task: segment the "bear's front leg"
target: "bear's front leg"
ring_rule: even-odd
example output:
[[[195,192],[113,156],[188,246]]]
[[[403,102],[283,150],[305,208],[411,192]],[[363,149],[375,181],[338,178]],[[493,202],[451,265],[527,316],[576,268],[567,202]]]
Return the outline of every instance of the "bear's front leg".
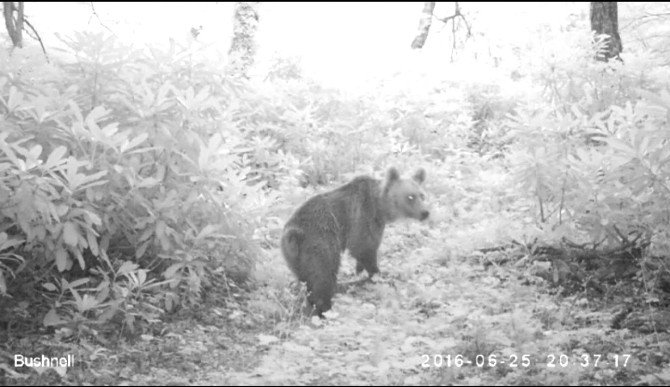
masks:
[[[375,274],[379,273],[379,270],[377,262],[377,253],[376,249],[369,249],[359,252],[351,252],[352,256],[357,260],[356,269],[356,273],[359,274],[364,268],[371,279]]]

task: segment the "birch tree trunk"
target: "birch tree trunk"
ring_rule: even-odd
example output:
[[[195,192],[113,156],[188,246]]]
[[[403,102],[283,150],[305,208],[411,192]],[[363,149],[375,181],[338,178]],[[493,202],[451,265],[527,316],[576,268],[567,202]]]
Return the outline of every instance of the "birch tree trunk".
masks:
[[[413,41],[411,45],[412,49],[419,49],[423,47],[428,36],[429,31],[432,23],[433,13],[435,6],[435,2],[425,2],[424,7],[420,21],[418,34]]]

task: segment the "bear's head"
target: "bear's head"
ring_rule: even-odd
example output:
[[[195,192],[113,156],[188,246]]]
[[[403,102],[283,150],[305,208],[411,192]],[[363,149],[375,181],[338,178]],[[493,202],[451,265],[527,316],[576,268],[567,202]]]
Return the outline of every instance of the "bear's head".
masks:
[[[425,196],[421,186],[425,179],[426,172],[423,168],[418,169],[410,179],[401,178],[396,168],[392,167],[388,171],[384,184],[382,201],[383,199],[387,221],[393,221],[399,218],[412,218],[420,220],[425,220],[430,214],[424,202]]]

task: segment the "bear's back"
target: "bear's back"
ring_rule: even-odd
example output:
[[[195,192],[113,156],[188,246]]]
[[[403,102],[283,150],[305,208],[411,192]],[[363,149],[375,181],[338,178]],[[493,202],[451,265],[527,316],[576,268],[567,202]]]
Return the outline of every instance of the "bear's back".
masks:
[[[335,189],[314,196],[301,205],[289,220],[286,225],[296,226],[301,229],[304,233],[313,235],[317,238],[323,238],[325,234],[336,234],[339,241],[340,249],[344,250],[351,235],[370,228],[377,228],[383,221],[380,205],[381,181],[368,176],[358,176],[351,181]]]

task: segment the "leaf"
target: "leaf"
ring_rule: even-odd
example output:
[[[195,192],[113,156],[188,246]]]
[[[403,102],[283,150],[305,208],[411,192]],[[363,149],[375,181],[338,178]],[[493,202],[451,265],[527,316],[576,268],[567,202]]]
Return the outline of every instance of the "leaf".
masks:
[[[421,376],[422,375],[412,375],[405,378],[402,384],[405,385],[417,385],[421,384],[422,379]],[[421,363],[417,363],[417,365],[419,364]]]
[[[72,264],[72,262],[67,252],[64,248],[60,247],[56,250],[55,256],[56,264],[59,271],[60,272],[62,272],[70,268]]]
[[[72,222],[65,222],[63,230],[63,240],[66,244],[76,248],[79,238],[79,233],[77,225]]]
[[[148,138],[148,134],[147,133],[143,133],[138,136],[132,139],[130,142],[126,141],[122,144],[120,148],[120,152],[122,153],[134,148],[142,143]]]
[[[91,280],[88,278],[81,278],[69,283],[67,288],[69,289],[78,287],[89,282]]]
[[[93,296],[89,294],[86,294],[82,297],[79,296],[75,289],[70,289],[72,293],[76,300],[76,306],[79,312],[85,312],[94,309],[100,305],[100,302]]]
[[[89,249],[94,256],[99,256],[99,249],[96,237],[94,233],[90,230],[86,230],[86,235]]]
[[[48,157],[45,165],[43,166],[46,168],[52,168],[57,165],[65,162],[67,160],[62,158],[67,151],[67,148],[63,146],[59,146],[53,150]]]
[[[46,290],[54,292],[57,291],[57,287],[54,284],[50,283],[45,283],[41,285],[46,289]]]
[[[664,108],[670,110],[670,98],[668,98],[667,94],[658,95],[654,93],[641,89],[636,89],[640,96],[644,98],[653,104]]]
[[[149,241],[139,244],[141,245],[136,249],[135,253],[135,257],[138,259],[142,257],[145,253],[150,243]]]
[[[46,371],[50,369],[49,367],[39,366],[35,367],[30,368],[37,373],[39,375],[41,375]]]
[[[135,270],[138,268],[138,265],[130,261],[124,261],[124,262],[121,266],[117,271],[117,275],[121,275],[126,274]]]
[[[108,321],[111,320],[118,311],[118,307],[109,307],[98,317],[98,321],[103,323]]]
[[[283,342],[282,347],[286,350],[290,352],[296,352],[303,355],[308,355],[312,353],[312,349],[306,346],[301,345],[289,342]]]
[[[76,121],[80,123],[84,121],[83,116],[79,107],[74,100],[69,100],[68,103],[71,109],[73,114],[75,115]]]
[[[170,279],[174,278],[176,272],[184,266],[183,263],[175,263],[166,269],[163,275],[165,279]]]
[[[30,375],[28,374],[21,374],[15,371],[14,372],[14,367],[10,367],[8,363],[7,364],[3,363],[0,363],[0,368],[9,379],[20,380],[26,379],[30,377]],[[0,97],[0,101],[2,100]]]
[[[2,251],[8,249],[14,249],[24,243],[25,243],[25,240],[21,239],[17,239],[13,237],[9,238],[5,232],[0,232],[0,251]]]
[[[32,161],[34,161],[38,159],[41,154],[43,149],[41,145],[37,145],[33,146],[29,151],[27,155],[27,160]]]
[[[82,303],[82,299],[76,289],[69,286],[68,287],[68,288],[72,294],[75,299],[75,300],[78,305]]]
[[[73,190],[84,189],[104,184],[108,181],[104,180],[98,180],[107,174],[107,171],[100,171],[91,175],[78,175],[79,179],[77,182],[77,184],[70,188]]]
[[[650,136],[644,136],[638,148],[638,153],[642,156],[646,156],[648,152],[648,148],[650,139]]]
[[[156,229],[156,236],[159,241],[160,241],[162,249],[166,251],[170,250],[170,242],[168,236],[168,227],[167,225],[164,221],[160,220],[157,222]]]
[[[75,248],[77,249],[71,249],[75,251],[71,252],[76,256],[77,259],[81,269],[84,270],[85,268],[85,262],[80,250],[81,249]]]
[[[154,187],[160,183],[161,183],[161,180],[153,177],[145,177],[147,178],[142,178],[138,184],[135,186],[138,188],[150,188]]]
[[[67,373],[67,367],[63,366],[55,366],[50,368],[56,372],[56,373],[62,377],[65,377]]]
[[[55,326],[63,324],[64,322],[56,312],[56,310],[52,308],[45,316],[43,320],[43,325],[48,327],[49,326]]]
[[[635,157],[635,152],[633,148],[628,144],[618,139],[611,137],[607,138],[606,137],[606,141],[611,148],[615,150],[623,153],[632,157]]]
[[[276,342],[280,341],[279,340],[276,336],[261,334],[260,334],[257,336],[261,345],[267,345]]]
[[[93,125],[97,127],[98,126],[94,124],[97,122],[107,115],[108,111],[102,106],[97,106],[88,114],[85,120],[86,122],[89,126],[93,126]]]
[[[169,293],[165,295],[165,310],[169,312],[171,312],[174,310],[175,302],[175,298],[174,294],[170,293]]]
[[[10,86],[9,96],[7,102],[7,107],[10,112],[15,110],[16,108],[20,106],[23,99],[23,94],[16,90],[18,89],[14,86]]]
[[[101,129],[102,133],[103,134],[104,134],[106,138],[111,138],[115,135],[118,130],[118,123],[114,122],[107,125],[103,128]],[[128,133],[128,131],[126,131],[122,133],[119,133],[120,136],[124,136],[127,137]]]
[[[95,290],[97,291],[96,298],[99,302],[104,302],[108,297],[111,289],[109,280],[105,279],[97,286]]]
[[[196,237],[195,240],[198,241],[209,236],[215,232],[218,228],[218,226],[210,224],[206,226],[205,226]]]

